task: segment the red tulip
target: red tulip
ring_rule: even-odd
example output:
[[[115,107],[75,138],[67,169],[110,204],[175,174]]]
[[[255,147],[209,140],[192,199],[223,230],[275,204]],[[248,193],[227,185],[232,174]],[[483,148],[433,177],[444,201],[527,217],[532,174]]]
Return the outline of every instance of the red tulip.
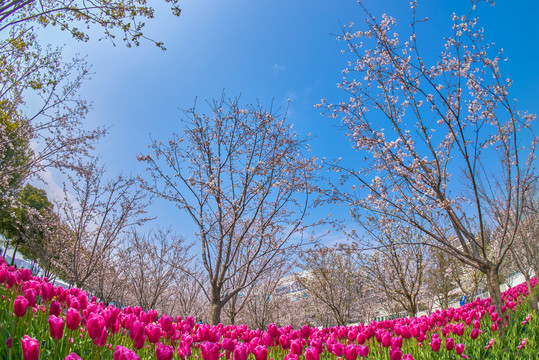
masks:
[[[25,335],[23,339],[21,339],[22,344],[23,360],[38,360],[39,356],[39,343],[37,339],[34,339],[27,335]]]
[[[49,324],[51,337],[54,339],[60,340],[63,336],[64,326],[64,320],[60,317],[58,317],[54,315],[50,315],[48,320]]]
[[[119,345],[117,345],[113,355],[113,359],[116,360],[140,360],[139,356],[132,350],[126,348]]]
[[[22,317],[25,315],[27,308],[29,304],[28,300],[25,297],[21,296],[17,296],[17,297],[14,302],[14,312],[17,317]]]

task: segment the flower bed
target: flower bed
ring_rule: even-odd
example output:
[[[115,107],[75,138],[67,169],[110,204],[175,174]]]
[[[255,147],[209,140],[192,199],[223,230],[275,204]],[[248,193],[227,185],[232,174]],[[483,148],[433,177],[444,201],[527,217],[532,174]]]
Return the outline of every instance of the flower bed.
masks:
[[[240,360],[304,360],[419,359],[504,359],[537,359],[539,340],[539,321],[536,313],[530,314],[525,283],[503,293],[504,305],[502,314],[497,314],[489,299],[475,301],[459,308],[436,311],[429,316],[375,322],[365,325],[317,329],[305,326],[295,330],[289,325],[281,328],[271,323],[266,331],[249,329],[244,325],[237,326],[196,324],[192,317],[174,319],[165,314],[157,318],[157,313],[151,310],[147,312],[138,307],[121,309],[98,302],[76,287],[66,290],[60,287],[55,287],[44,279],[32,277],[28,270],[9,268],[0,257],[0,359],[100,359],[217,360],[221,358]],[[504,342],[498,338],[500,327],[504,328],[506,335]]]

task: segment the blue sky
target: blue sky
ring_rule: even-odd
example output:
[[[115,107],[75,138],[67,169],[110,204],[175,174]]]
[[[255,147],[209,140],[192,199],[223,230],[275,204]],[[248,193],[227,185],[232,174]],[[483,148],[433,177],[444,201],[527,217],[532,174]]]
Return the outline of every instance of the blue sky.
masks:
[[[313,106],[323,98],[337,101],[347,98],[336,86],[348,58],[339,51],[345,46],[334,38],[342,24],[355,23],[358,30],[363,24],[363,14],[354,0],[319,1],[315,0],[183,0],[180,18],[169,15],[165,7],[158,7],[155,19],[147,22],[146,35],[164,42],[168,50],[163,52],[149,43],[143,43],[141,47],[128,49],[121,43],[114,46],[108,41],[98,41],[96,36],[88,43],[78,43],[66,37],[56,29],[41,32],[43,40],[65,45],[65,55],[78,53],[86,56],[94,74],[81,90],[81,95],[93,103],[93,109],[87,117],[88,126],[103,125],[112,126],[110,133],[96,148],[111,174],[118,172],[138,174],[143,172],[143,166],[134,159],[137,154],[145,153],[151,138],[166,140],[171,132],[181,132],[181,108],[188,108],[197,97],[202,100],[220,96],[223,88],[230,97],[241,93],[245,103],[257,101],[269,105],[272,100],[284,108],[290,99],[289,119],[300,135],[312,134],[312,153],[320,157],[335,158],[342,156],[353,162],[355,158],[344,132],[337,127],[338,122],[321,116]],[[494,6],[479,4],[477,12],[487,40],[495,42],[510,60],[501,67],[505,75],[513,79],[512,96],[519,100],[519,107],[539,114],[539,2],[535,0],[500,1]],[[423,0],[419,6],[419,14],[430,18],[419,32],[424,35],[425,51],[437,55],[451,26],[451,13],[464,14],[469,8],[469,0]],[[150,211],[157,218],[150,226],[171,226],[179,233],[192,240],[194,229],[189,219],[163,200],[156,200]],[[386,13],[396,18],[401,25],[408,24],[411,19],[407,0],[368,0],[364,3],[376,15]],[[342,215],[347,209],[335,207],[320,210],[320,217],[329,212]],[[340,238],[341,234],[335,234],[330,238]]]

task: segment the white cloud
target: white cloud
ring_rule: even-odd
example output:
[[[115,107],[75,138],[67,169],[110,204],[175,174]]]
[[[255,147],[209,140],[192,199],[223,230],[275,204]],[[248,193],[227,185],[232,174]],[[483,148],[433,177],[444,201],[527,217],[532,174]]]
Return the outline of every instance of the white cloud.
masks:
[[[274,71],[282,71],[286,69],[286,66],[284,65],[280,65],[276,63],[277,64],[275,64],[270,68]]]

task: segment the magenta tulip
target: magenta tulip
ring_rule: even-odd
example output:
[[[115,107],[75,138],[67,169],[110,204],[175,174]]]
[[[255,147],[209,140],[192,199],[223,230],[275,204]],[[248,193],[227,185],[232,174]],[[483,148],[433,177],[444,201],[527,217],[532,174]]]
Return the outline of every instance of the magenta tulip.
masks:
[[[74,352],[70,353],[70,354],[66,356],[64,360],[83,360],[75,353]]]
[[[25,315],[27,308],[29,304],[28,300],[25,297],[21,296],[17,296],[17,297],[14,302],[14,314],[18,317],[22,317]]]
[[[69,308],[66,313],[66,327],[71,330],[74,331],[78,329],[80,325],[81,318],[80,313],[76,309],[70,308]]]
[[[237,360],[247,360],[247,359],[249,355],[249,347],[241,343],[237,343],[234,350],[234,359]]]
[[[298,356],[302,354],[303,350],[303,346],[300,340],[298,339],[294,340],[292,340],[290,344],[290,353],[298,355]]]
[[[219,346],[215,343],[206,341],[202,343],[200,347],[203,360],[218,360],[220,355],[219,350]]]
[[[136,350],[140,349],[144,346],[145,340],[145,330],[144,323],[141,322],[137,320],[136,319],[133,323],[129,332],[129,335],[132,341],[133,341],[133,345]]]
[[[25,336],[21,339],[23,356],[23,360],[38,360],[39,356],[39,343],[37,339],[33,339],[27,335],[23,335]]]
[[[320,356],[319,350],[313,347],[310,347],[305,350],[305,356],[306,360],[319,360]]]
[[[391,348],[389,353],[390,357],[391,360],[402,360],[403,355],[401,350],[399,349],[401,348],[394,348],[396,349]]]
[[[464,344],[461,343],[456,345],[455,350],[458,355],[461,355],[464,351]]]
[[[92,313],[89,318],[87,322],[87,328],[88,336],[94,341],[98,339],[102,336],[102,332],[105,326],[105,321],[103,317],[94,313]]]
[[[114,360],[140,360],[139,356],[132,350],[126,348],[119,345],[117,345],[114,352],[113,357]]]
[[[440,350],[441,344],[441,340],[438,338],[433,338],[431,341],[430,345],[432,349],[432,350],[436,352]]]
[[[149,342],[154,344],[158,343],[160,339],[162,334],[161,327],[157,325],[153,324],[148,324],[145,328],[145,332],[148,338]]]
[[[268,351],[267,347],[263,345],[260,345],[256,347],[254,352],[255,360],[267,360],[268,355]]]
[[[49,324],[51,338],[59,340],[63,337],[64,325],[64,320],[60,317],[58,317],[54,315],[50,315],[48,320]]]
[[[174,353],[174,349],[172,346],[168,346],[161,343],[158,343],[156,347],[156,356],[157,360],[171,360],[173,357]]]
[[[446,338],[446,343],[445,345],[447,350],[450,351],[455,347],[455,342],[453,338]]]
[[[59,304],[57,301],[52,301],[49,308],[49,315],[52,315],[59,316],[61,312],[60,302]]]

